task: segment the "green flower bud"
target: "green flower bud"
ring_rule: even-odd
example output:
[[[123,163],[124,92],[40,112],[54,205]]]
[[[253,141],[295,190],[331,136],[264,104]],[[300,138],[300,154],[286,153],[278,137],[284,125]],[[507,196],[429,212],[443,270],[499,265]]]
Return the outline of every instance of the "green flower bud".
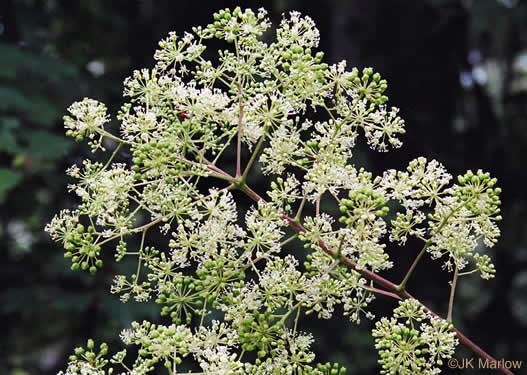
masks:
[[[86,347],[90,350],[93,350],[95,345],[94,341],[92,340],[94,339],[88,339]]]

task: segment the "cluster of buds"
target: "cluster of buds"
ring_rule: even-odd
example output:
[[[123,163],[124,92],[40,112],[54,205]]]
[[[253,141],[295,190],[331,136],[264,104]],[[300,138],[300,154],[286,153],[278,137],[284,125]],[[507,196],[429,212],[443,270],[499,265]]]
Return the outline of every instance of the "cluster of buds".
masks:
[[[93,235],[96,230],[94,226],[89,226],[86,232],[84,225],[79,223],[77,226],[75,231],[70,233],[66,237],[64,247],[66,251],[63,256],[72,261],[71,269],[76,270],[80,269],[85,270],[89,270],[90,273],[94,274],[103,266],[103,262],[100,258],[101,246],[95,243]]]
[[[349,191],[349,199],[342,199],[339,208],[341,213],[345,215],[338,220],[343,223],[344,223],[348,226],[352,226],[358,221],[366,222],[373,221],[378,217],[383,217],[387,215],[390,207],[386,206],[387,200],[382,194],[373,190],[361,189],[357,191]]]
[[[353,68],[350,75],[347,78],[350,83],[350,86],[359,94],[361,98],[365,98],[370,102],[381,105],[388,101],[388,97],[383,94],[387,88],[387,81],[381,78],[380,73],[374,73],[371,67],[363,68],[362,76],[359,76],[359,72],[357,68]]]

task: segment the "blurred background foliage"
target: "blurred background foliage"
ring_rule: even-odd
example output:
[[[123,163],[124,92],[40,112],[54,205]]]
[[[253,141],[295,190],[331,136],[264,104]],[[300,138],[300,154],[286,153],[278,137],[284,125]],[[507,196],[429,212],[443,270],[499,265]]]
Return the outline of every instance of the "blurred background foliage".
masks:
[[[65,168],[91,154],[85,146],[72,143],[63,136],[61,117],[69,104],[86,96],[105,102],[114,114],[121,103],[122,80],[134,69],[153,66],[152,56],[159,40],[172,30],[179,33],[210,21],[213,11],[228,6],[267,7],[274,22],[279,22],[282,12],[295,9],[312,16],[321,30],[321,47],[331,64],[345,58],[350,66],[372,66],[388,79],[391,104],[399,107],[408,127],[402,150],[377,155],[362,147],[356,152],[357,162],[378,173],[387,168],[402,168],[416,156],[439,159],[453,174],[480,167],[498,178],[503,190],[503,237],[492,253],[498,270],[496,280],[481,282],[477,277],[461,279],[455,305],[455,323],[464,333],[497,358],[525,360],[527,356],[527,181],[527,3],[513,0],[331,0],[320,2],[293,0],[240,1],[98,0],[85,1],[49,0],[1,0],[0,13],[0,245],[4,259],[0,265],[0,317],[6,329],[0,341],[0,373],[12,375],[53,374],[64,366],[72,347],[83,344],[88,336],[107,341],[117,350],[117,334],[133,320],[159,317],[156,307],[130,303],[123,305],[108,292],[113,265],[95,277],[70,271],[61,249],[42,232],[45,224],[60,209],[75,206],[75,200],[66,190]],[[340,361],[353,374],[376,374],[376,357],[367,321],[359,328],[341,320],[324,321],[306,320],[317,336],[316,347],[320,360]],[[443,275],[437,262],[427,261],[421,264],[408,288],[438,313],[445,314],[449,289],[447,275]],[[419,250],[410,245],[404,252],[395,247],[390,254],[402,267],[385,274],[398,282]],[[388,313],[393,303],[384,299],[375,304],[380,314]],[[458,357],[473,356],[460,347]]]

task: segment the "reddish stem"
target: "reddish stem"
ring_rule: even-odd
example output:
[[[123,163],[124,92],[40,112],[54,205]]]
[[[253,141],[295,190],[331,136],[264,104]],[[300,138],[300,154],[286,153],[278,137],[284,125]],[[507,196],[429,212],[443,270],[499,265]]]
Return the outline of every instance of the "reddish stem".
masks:
[[[374,287],[366,286],[361,286],[365,289],[372,292],[373,293],[385,295],[399,300],[401,299],[401,297],[394,293],[388,292]]]

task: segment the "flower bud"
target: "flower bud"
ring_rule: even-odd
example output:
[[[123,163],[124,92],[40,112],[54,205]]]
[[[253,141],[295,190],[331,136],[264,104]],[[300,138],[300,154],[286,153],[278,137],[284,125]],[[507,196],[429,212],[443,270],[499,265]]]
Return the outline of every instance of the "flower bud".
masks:
[[[95,346],[93,339],[88,339],[87,344],[88,345],[86,345],[89,350],[93,350],[94,348],[94,344]]]

